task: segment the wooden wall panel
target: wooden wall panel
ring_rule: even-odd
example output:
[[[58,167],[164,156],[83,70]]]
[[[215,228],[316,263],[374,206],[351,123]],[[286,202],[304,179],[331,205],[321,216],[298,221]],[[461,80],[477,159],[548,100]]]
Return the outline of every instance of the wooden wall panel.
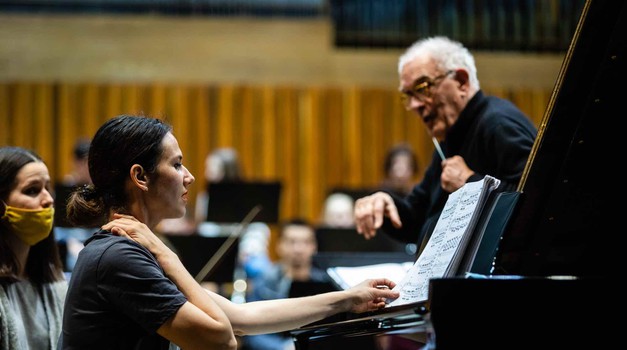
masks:
[[[262,151],[259,158],[262,162],[261,175],[263,179],[273,180],[277,178],[278,174],[277,169],[277,138],[279,137],[276,112],[276,107],[275,92],[273,88],[269,86],[264,86],[261,91],[262,103],[262,108],[259,110],[263,113],[261,117],[262,124],[260,128],[259,141]]]
[[[280,213],[282,219],[300,216],[315,223],[319,218],[323,201],[332,187],[360,188],[377,186],[383,176],[383,161],[387,148],[402,142],[409,143],[416,151],[420,167],[419,180],[431,159],[433,144],[420,119],[404,110],[398,99],[398,91],[350,86],[343,87],[301,86],[271,86],[175,84],[37,83],[14,82],[0,84],[0,139],[2,143],[33,148],[44,157],[55,179],[70,171],[72,147],[78,137],[91,137],[104,121],[118,114],[144,114],[163,118],[172,125],[184,155],[184,163],[196,178],[196,182],[190,189],[190,214],[197,191],[204,186],[204,161],[207,154],[216,147],[233,147],[240,153],[245,178],[259,180],[280,180],[283,184]],[[539,89],[513,89],[492,87],[485,92],[512,99],[536,124],[542,119],[551,91]]]
[[[104,114],[108,117],[112,117],[124,113],[133,113],[133,111],[127,111],[122,108],[122,86],[116,83],[106,87],[104,101]]]
[[[11,133],[13,136],[13,142],[18,145],[28,148],[34,148],[33,139],[34,139],[31,128],[33,115],[33,104],[32,102],[33,88],[32,84],[24,83],[18,83],[15,88],[14,99],[15,97],[12,113],[12,123],[10,127]]]
[[[316,209],[320,207],[315,204],[320,203],[322,195],[316,190],[320,188],[320,177],[316,176],[320,169],[320,130],[317,121],[319,114],[318,104],[320,100],[321,90],[316,87],[310,87],[305,90],[300,102],[298,134],[298,150],[296,163],[300,169],[299,190],[300,195],[298,199],[299,203],[299,211],[305,217],[313,219],[318,218],[318,213]]]
[[[361,120],[362,116],[362,112],[360,104],[361,92],[357,87],[350,87],[345,93],[344,114],[345,121],[344,124],[345,128],[343,132],[345,143],[343,148],[346,156],[343,163],[339,165],[342,167],[345,180],[342,181],[342,185],[346,187],[359,187],[362,182],[362,174],[355,169],[361,169],[362,163],[361,152],[360,148],[363,141],[362,136],[362,125]]]
[[[79,135],[76,129],[79,124],[75,118],[83,116],[77,113],[76,106],[76,99],[75,95],[76,87],[74,84],[64,84],[57,86],[57,101],[56,120],[50,122],[53,126],[57,135],[57,151],[59,155],[64,155],[57,158],[56,166],[54,168],[55,177],[58,179],[71,170],[71,153],[75,139],[75,135]],[[50,169],[51,173],[54,171]]]
[[[346,154],[344,144],[348,138],[345,134],[347,129],[343,113],[343,107],[344,103],[342,90],[336,88],[327,90],[325,96],[325,103],[323,115],[319,116],[323,134],[321,138],[325,141],[321,144],[320,152],[322,155],[322,164],[324,164],[325,171],[321,172],[320,175],[326,185],[325,195],[334,188],[342,186],[347,174],[346,174],[342,165],[345,164]]]
[[[204,86],[193,86],[190,90],[190,100],[189,129],[187,136],[189,140],[187,149],[183,150],[184,154],[184,164],[195,177],[195,182],[190,188],[190,198],[195,198],[197,193],[206,187],[206,182],[204,176],[204,166],[207,153],[210,148],[209,137],[210,130],[209,101],[208,87]],[[193,208],[188,208],[188,213],[191,215]]]
[[[9,136],[10,132],[9,128],[10,114],[9,108],[10,104],[9,93],[9,86],[5,84],[0,84],[0,145],[5,145],[9,144]]]
[[[233,121],[235,118],[233,111],[234,87],[226,85],[218,89],[218,102],[216,117],[217,118],[213,135],[216,139],[215,147],[233,147]],[[241,97],[240,103],[245,104],[251,102]],[[245,161],[246,157],[242,159]]]
[[[281,196],[281,202],[280,215],[284,218],[292,218],[303,214],[298,210],[299,176],[299,167],[293,165],[298,163],[297,162],[299,152],[298,147],[298,105],[299,89],[282,87],[278,89],[277,106],[277,124],[281,126],[280,135],[277,141],[277,164],[278,178],[283,184]]]
[[[55,146],[55,133],[51,132],[51,123],[48,122],[52,119],[53,109],[53,87],[49,84],[38,83],[33,85],[34,92],[33,101],[32,99],[33,109],[32,123],[30,127],[32,132],[33,148],[37,150],[39,154],[45,162],[54,164],[56,157],[54,146]],[[54,181],[52,170],[50,170],[51,176],[51,180]]]

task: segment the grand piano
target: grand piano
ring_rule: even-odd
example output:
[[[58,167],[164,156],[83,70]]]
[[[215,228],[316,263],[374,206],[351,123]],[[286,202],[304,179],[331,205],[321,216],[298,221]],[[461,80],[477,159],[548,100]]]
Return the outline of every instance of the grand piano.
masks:
[[[330,322],[323,320],[292,331],[297,350],[322,348],[318,344],[350,343],[350,339],[383,334],[395,334],[415,340],[416,349],[519,349],[526,348],[593,349],[613,348],[623,342],[617,336],[624,303],[618,297],[619,267],[626,266],[619,237],[626,232],[621,224],[625,206],[621,201],[625,186],[622,160],[627,158],[627,133],[621,129],[619,120],[627,116],[627,46],[627,1],[587,0],[541,124],[538,135],[517,191],[497,194],[484,212],[475,234],[482,238],[476,256],[466,261],[456,277],[430,280],[428,302],[407,305],[403,308],[335,318]]]

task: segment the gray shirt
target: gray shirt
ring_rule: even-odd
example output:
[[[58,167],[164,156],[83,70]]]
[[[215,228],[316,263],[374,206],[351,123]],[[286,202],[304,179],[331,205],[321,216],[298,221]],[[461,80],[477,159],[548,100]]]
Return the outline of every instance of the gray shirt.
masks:
[[[0,334],[0,349],[48,350],[55,349],[59,336],[63,302],[67,288],[67,282],[63,281],[37,286],[28,281],[21,281],[0,285]]]

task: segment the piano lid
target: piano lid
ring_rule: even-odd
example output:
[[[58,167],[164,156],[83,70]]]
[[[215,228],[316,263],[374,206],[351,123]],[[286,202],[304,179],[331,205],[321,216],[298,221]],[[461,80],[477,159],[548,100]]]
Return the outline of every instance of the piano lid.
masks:
[[[613,204],[622,202],[626,177],[622,170],[626,152],[627,133],[620,126],[627,115],[627,87],[627,2],[610,0],[588,0],[586,4],[561,70],[520,185],[521,198],[517,210],[504,233],[496,257],[494,274],[515,274],[529,276],[564,275],[589,276],[609,276],[620,263],[617,240],[626,231],[622,222],[624,204]]]

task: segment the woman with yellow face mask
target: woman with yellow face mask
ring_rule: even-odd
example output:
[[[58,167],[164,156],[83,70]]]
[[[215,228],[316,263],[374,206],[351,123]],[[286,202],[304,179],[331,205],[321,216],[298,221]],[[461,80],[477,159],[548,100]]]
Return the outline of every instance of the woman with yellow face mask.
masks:
[[[55,349],[58,341],[64,300],[67,288],[57,247],[52,233],[54,212],[53,201],[50,191],[50,177],[47,167],[39,156],[33,152],[19,147],[0,147],[0,350],[11,349]]]

